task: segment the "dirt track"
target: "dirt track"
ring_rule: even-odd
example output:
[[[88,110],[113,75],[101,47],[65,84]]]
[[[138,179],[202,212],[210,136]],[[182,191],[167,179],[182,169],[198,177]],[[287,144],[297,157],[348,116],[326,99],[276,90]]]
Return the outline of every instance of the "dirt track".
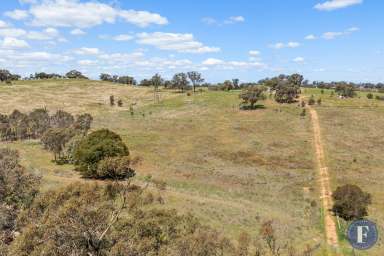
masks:
[[[336,226],[334,218],[329,210],[332,208],[333,202],[332,195],[332,191],[330,185],[328,168],[326,165],[325,157],[321,137],[320,127],[318,115],[315,109],[309,107],[310,114],[313,128],[314,136],[314,143],[316,152],[316,156],[320,178],[319,180],[320,184],[321,200],[322,198],[324,213],[324,222],[327,244],[333,247],[337,250],[339,247],[339,245]],[[339,252],[338,255],[342,255]]]

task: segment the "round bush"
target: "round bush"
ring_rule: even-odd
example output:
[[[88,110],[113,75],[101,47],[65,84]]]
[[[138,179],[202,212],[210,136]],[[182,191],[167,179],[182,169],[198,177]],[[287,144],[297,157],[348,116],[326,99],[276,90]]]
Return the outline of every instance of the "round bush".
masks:
[[[127,147],[123,142],[119,135],[107,129],[102,129],[91,133],[82,140],[79,144],[74,153],[73,157],[76,164],[77,170],[81,172],[84,177],[99,178],[97,171],[98,163],[102,160],[109,157],[127,156],[129,155],[129,151]]]

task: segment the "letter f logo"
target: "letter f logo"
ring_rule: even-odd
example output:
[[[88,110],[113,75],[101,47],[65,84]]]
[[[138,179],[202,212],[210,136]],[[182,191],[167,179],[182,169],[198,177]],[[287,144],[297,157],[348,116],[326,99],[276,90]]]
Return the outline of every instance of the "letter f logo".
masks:
[[[362,244],[367,242],[368,235],[370,228],[369,230],[369,226],[358,226],[357,229],[357,243]]]

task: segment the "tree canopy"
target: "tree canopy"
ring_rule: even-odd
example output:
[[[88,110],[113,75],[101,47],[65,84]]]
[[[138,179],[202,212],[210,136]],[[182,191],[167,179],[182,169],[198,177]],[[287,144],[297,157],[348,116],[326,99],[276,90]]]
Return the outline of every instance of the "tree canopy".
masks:
[[[74,159],[76,163],[76,169],[81,172],[84,177],[95,178],[108,178],[108,177],[98,175],[101,174],[97,172],[99,162],[104,159],[110,157],[129,156],[129,151],[127,147],[122,140],[120,136],[113,132],[107,129],[101,129],[91,133],[82,140],[79,144],[74,153]]]

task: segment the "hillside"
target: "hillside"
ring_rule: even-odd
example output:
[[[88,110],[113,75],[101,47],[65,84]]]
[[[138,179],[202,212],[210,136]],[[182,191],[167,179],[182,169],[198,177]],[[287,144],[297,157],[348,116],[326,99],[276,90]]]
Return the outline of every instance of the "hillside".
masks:
[[[167,187],[163,194],[168,205],[186,213],[192,213],[208,224],[224,232],[235,240],[243,231],[257,237],[262,223],[272,219],[282,244],[287,241],[300,248],[321,246],[316,252],[320,256],[326,249],[322,216],[323,212],[319,188],[312,128],[310,115],[300,116],[302,109],[295,104],[278,104],[272,99],[263,100],[264,107],[251,111],[239,110],[239,92],[206,91],[189,96],[172,90],[161,90],[160,103],[153,104],[153,92],[151,88],[137,88],[96,81],[47,80],[43,81],[20,81],[11,86],[0,86],[0,112],[9,114],[15,108],[26,112],[39,107],[45,107],[52,112],[59,109],[75,114],[87,112],[93,114],[94,120],[92,129],[107,128],[119,133],[135,158],[140,159],[137,165],[137,182],[144,182],[150,175],[154,183],[165,182]],[[381,134],[384,128],[384,103],[367,99],[363,93],[360,98],[341,100],[331,96],[328,90],[322,95],[318,89],[304,89],[304,98],[313,94],[322,98],[322,105],[313,107],[318,112],[332,188],[347,183],[357,184],[373,195],[373,202],[370,217],[383,226],[383,207],[380,203],[384,198],[381,188],[384,182],[380,173],[384,160],[381,156],[384,143]],[[5,144],[20,151],[23,163],[29,170],[42,176],[44,181],[42,189],[45,190],[77,181],[88,182],[79,177],[71,165],[56,165],[51,162],[52,155],[43,149],[38,141],[32,140]],[[109,95],[123,100],[123,107],[109,106]],[[380,245],[369,255],[380,255],[384,248]],[[342,237],[342,247],[348,247]],[[134,114],[129,110],[132,103]]]

